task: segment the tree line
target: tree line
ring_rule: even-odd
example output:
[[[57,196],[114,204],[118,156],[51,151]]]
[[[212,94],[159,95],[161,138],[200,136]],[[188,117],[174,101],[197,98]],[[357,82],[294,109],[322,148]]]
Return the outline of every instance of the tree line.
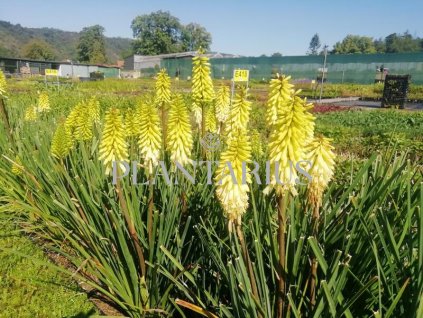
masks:
[[[173,16],[168,12],[159,10],[150,14],[141,15],[134,18],[131,25],[134,37],[131,50],[122,53],[122,58],[133,54],[152,55],[192,51],[199,49],[200,47],[209,51],[212,40],[211,34],[202,26],[196,23],[182,24],[179,19]],[[108,62],[106,53],[105,34],[104,36],[105,28],[99,25],[82,28],[77,46],[77,61],[86,63],[101,64]],[[41,39],[33,39],[24,46],[22,50],[24,56],[28,58],[40,60],[52,60],[55,58],[54,49],[45,41]]]
[[[423,52],[423,38],[415,37],[407,31],[403,33],[393,33],[383,38],[376,39],[367,36],[353,35],[348,35],[341,41],[336,42],[332,49],[327,52],[331,54],[361,54],[384,53],[400,53]],[[310,42],[307,54],[312,55],[322,54],[323,52],[320,40],[319,35],[315,33]]]

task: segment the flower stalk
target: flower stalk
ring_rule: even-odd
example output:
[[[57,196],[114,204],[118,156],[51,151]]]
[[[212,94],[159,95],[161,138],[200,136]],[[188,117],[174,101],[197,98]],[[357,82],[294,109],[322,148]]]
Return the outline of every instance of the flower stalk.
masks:
[[[279,257],[278,272],[279,278],[278,282],[277,305],[277,317],[280,318],[284,317],[285,304],[286,292],[286,266],[285,262],[286,254],[286,222],[287,218],[286,213],[288,202],[289,195],[286,190],[286,193],[277,197],[278,227],[278,233],[277,237],[278,241],[278,251]]]
[[[222,85],[217,91],[216,95],[215,106],[216,116],[219,123],[218,134],[222,134],[223,130],[223,126],[227,119],[229,115],[230,107],[230,91],[228,86],[224,85]]]
[[[200,48],[197,55],[192,59],[193,63],[193,68],[192,75],[193,73],[192,84],[192,96],[194,101],[201,109],[201,137],[204,138],[206,133],[206,112],[208,105],[214,98],[214,93],[213,84],[211,76],[211,69],[208,57],[204,56],[204,50]],[[206,158],[206,151],[203,147],[202,152],[203,158]]]
[[[139,131],[138,144],[146,169],[146,173],[148,177],[149,183],[148,213],[147,220],[147,229],[150,242],[152,242],[153,236],[152,230],[153,224],[154,196],[154,186],[152,180],[154,167],[158,165],[160,156],[160,151],[162,144],[162,133],[160,129],[160,120],[157,111],[157,109],[153,103],[147,102],[140,105],[138,109],[138,121],[140,124]]]
[[[311,107],[306,101],[298,97],[298,92],[294,92],[292,86],[289,82],[289,77],[286,77],[277,75],[277,78],[271,81],[266,117],[267,123],[271,130],[269,138],[269,156],[270,166],[272,171],[271,184],[266,187],[263,193],[268,194],[275,189],[277,208],[278,230],[278,276],[276,316],[279,318],[285,317],[286,303],[286,287],[289,282],[287,282],[286,259],[286,239],[287,209],[291,195],[297,195],[296,184],[298,176],[295,170],[292,169],[292,163],[295,164],[305,159],[305,147],[313,134],[314,128],[314,118],[308,111]]]
[[[156,105],[159,109],[161,114],[162,134],[162,147],[163,151],[165,150],[167,138],[167,126],[166,115],[171,99],[171,83],[169,75],[167,73],[166,69],[161,69],[158,73],[156,78],[155,89],[155,101]]]
[[[330,139],[321,136],[313,138],[306,150],[311,166],[309,172],[312,179],[308,185],[307,191],[308,201],[312,209],[312,235],[318,240],[319,229],[320,209],[322,202],[323,193],[333,176],[335,163],[335,155],[333,151],[333,148],[330,143]],[[310,287],[310,300],[311,308],[314,309],[316,302],[316,287],[318,276],[317,270],[318,266],[317,258],[314,255],[311,260]]]
[[[191,156],[193,145],[193,141],[190,121],[188,111],[181,95],[176,95],[171,104],[169,114],[168,127],[169,135],[167,141],[167,149],[170,153],[170,157],[173,163],[177,162],[182,165],[188,164],[191,160]]]

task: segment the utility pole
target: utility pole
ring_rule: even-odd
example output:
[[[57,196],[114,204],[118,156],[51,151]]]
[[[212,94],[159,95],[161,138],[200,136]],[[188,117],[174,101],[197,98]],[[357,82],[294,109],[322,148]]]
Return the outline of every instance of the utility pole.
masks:
[[[320,92],[319,103],[321,103],[322,96],[323,90],[323,86],[325,74],[326,65],[327,57],[327,45],[325,45],[324,48],[324,62],[322,72],[321,83]]]

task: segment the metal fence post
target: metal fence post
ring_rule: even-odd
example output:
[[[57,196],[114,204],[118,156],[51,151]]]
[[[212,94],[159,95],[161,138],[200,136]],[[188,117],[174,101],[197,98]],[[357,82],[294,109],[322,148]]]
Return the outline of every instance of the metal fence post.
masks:
[[[324,48],[324,62],[322,72],[321,84],[320,91],[319,103],[321,103],[323,88],[324,79],[325,75],[326,62],[327,58],[327,45],[325,45]]]

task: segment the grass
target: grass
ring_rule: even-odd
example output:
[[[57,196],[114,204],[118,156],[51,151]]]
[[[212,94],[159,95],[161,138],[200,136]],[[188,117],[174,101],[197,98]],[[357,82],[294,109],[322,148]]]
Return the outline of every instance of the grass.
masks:
[[[48,262],[47,258],[40,248],[28,238],[19,233],[19,227],[10,220],[6,219],[0,219],[0,318],[15,317],[23,318],[44,317],[73,317],[83,318],[95,313],[93,306],[88,300],[86,294],[80,290],[75,282],[69,277],[43,264]]]

